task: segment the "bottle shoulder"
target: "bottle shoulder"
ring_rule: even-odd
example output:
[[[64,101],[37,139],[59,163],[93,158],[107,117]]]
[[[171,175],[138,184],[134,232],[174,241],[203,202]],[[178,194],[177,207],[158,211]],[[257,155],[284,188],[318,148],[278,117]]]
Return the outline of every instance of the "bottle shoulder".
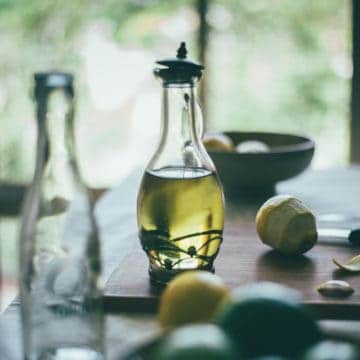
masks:
[[[201,144],[190,141],[183,143],[173,143],[164,145],[160,143],[160,144],[152,157],[146,169],[149,171],[165,168],[179,168],[202,169],[211,172],[216,172],[215,167],[210,157],[207,153],[205,149]]]

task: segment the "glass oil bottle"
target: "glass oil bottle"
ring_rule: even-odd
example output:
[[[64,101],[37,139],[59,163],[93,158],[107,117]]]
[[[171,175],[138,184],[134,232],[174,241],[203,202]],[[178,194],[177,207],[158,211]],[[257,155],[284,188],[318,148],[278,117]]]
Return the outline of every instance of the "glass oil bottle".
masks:
[[[214,166],[201,141],[201,132],[203,127],[201,112],[195,96],[195,86],[202,74],[203,66],[187,59],[186,43],[181,43],[176,58],[162,60],[157,62],[159,66],[154,71],[155,76],[162,80],[163,88],[161,138],[157,149],[146,169],[138,195],[137,213],[140,242],[149,259],[149,271],[152,282],[159,284],[165,284],[174,276],[180,272],[191,270],[203,270],[214,271],[213,263],[221,245],[224,223],[224,198],[222,188]]]

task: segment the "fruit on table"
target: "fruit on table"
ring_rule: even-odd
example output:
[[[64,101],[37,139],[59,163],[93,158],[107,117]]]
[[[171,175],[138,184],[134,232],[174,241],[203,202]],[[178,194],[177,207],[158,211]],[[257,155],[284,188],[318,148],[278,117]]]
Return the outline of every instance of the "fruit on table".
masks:
[[[305,360],[360,360],[360,349],[351,344],[343,342],[327,341],[323,341],[306,351],[302,359]]]
[[[330,280],[321,284],[317,287],[317,291],[321,293],[322,295],[326,296],[339,297],[343,297],[350,296],[354,291],[354,290],[350,285],[348,282],[340,280]]]
[[[316,323],[300,303],[301,297],[296,291],[277,284],[264,282],[250,285],[234,290],[228,299],[223,303],[218,315],[217,323],[232,337],[244,357],[255,357],[271,355],[278,355],[292,358],[299,353],[321,340],[321,333]]]
[[[190,323],[207,322],[213,320],[220,303],[228,296],[229,290],[220,277],[209,272],[203,271],[188,271],[176,276],[167,286],[160,299],[159,313],[158,318],[160,323],[163,328],[170,328]]]
[[[244,141],[239,143],[236,147],[236,151],[239,153],[264,153],[269,152],[270,149],[268,145],[261,141],[255,140],[247,140],[249,141]]]
[[[347,263],[343,263],[339,261],[336,257],[333,257],[333,261],[335,265],[336,265],[341,269],[345,271],[356,273],[354,272],[360,272],[360,255],[358,255],[350,259]]]
[[[317,240],[317,230],[315,217],[309,208],[308,208],[299,200],[294,197],[287,195],[279,195],[271,198],[264,203],[259,210],[256,216],[256,226],[258,234],[263,243],[287,255],[298,255],[306,252],[314,246]]]
[[[165,337],[159,345],[152,359],[157,360],[228,360],[239,360],[239,358],[236,347],[232,342],[220,328],[214,325],[208,324],[204,324],[202,325],[190,325],[177,329]]]
[[[208,133],[210,134],[205,134],[203,141],[204,146],[205,146],[208,151],[219,151],[230,152],[234,151],[234,145],[231,139],[231,138],[226,135],[221,133],[215,133],[217,134]]]

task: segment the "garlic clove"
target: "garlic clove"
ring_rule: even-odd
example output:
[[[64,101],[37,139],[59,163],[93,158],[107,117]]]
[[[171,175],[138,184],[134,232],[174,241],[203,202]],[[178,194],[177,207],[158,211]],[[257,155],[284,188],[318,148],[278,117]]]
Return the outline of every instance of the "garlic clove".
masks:
[[[326,296],[343,297],[351,295],[354,291],[354,290],[348,282],[339,280],[331,280],[321,284],[317,287],[317,291],[321,293],[322,295]]]

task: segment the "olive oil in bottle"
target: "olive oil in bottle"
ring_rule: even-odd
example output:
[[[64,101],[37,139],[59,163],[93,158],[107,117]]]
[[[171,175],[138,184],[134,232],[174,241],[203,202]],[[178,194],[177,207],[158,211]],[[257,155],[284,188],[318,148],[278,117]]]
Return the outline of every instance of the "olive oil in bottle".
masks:
[[[163,89],[161,138],[157,149],[147,167],[138,193],[137,214],[139,237],[143,248],[149,260],[149,271],[151,280],[156,284],[165,284],[177,273],[189,270],[214,270],[213,264],[221,245],[224,222],[224,202],[222,188],[216,173],[216,170],[201,141],[202,123],[201,111],[195,96],[195,85],[202,75],[203,66],[186,58],[187,52],[185,43],[181,43],[176,57],[156,62],[161,65],[154,70],[155,75],[162,80]]]
[[[153,171],[147,171],[144,176],[138,200],[138,221],[140,229],[140,238],[143,247],[149,255],[151,271],[158,271],[162,269],[175,273],[182,270],[191,269],[203,269],[212,270],[213,260],[219,249],[222,238],[222,232],[224,220],[224,208],[222,191],[216,175],[206,169],[168,167]]]

